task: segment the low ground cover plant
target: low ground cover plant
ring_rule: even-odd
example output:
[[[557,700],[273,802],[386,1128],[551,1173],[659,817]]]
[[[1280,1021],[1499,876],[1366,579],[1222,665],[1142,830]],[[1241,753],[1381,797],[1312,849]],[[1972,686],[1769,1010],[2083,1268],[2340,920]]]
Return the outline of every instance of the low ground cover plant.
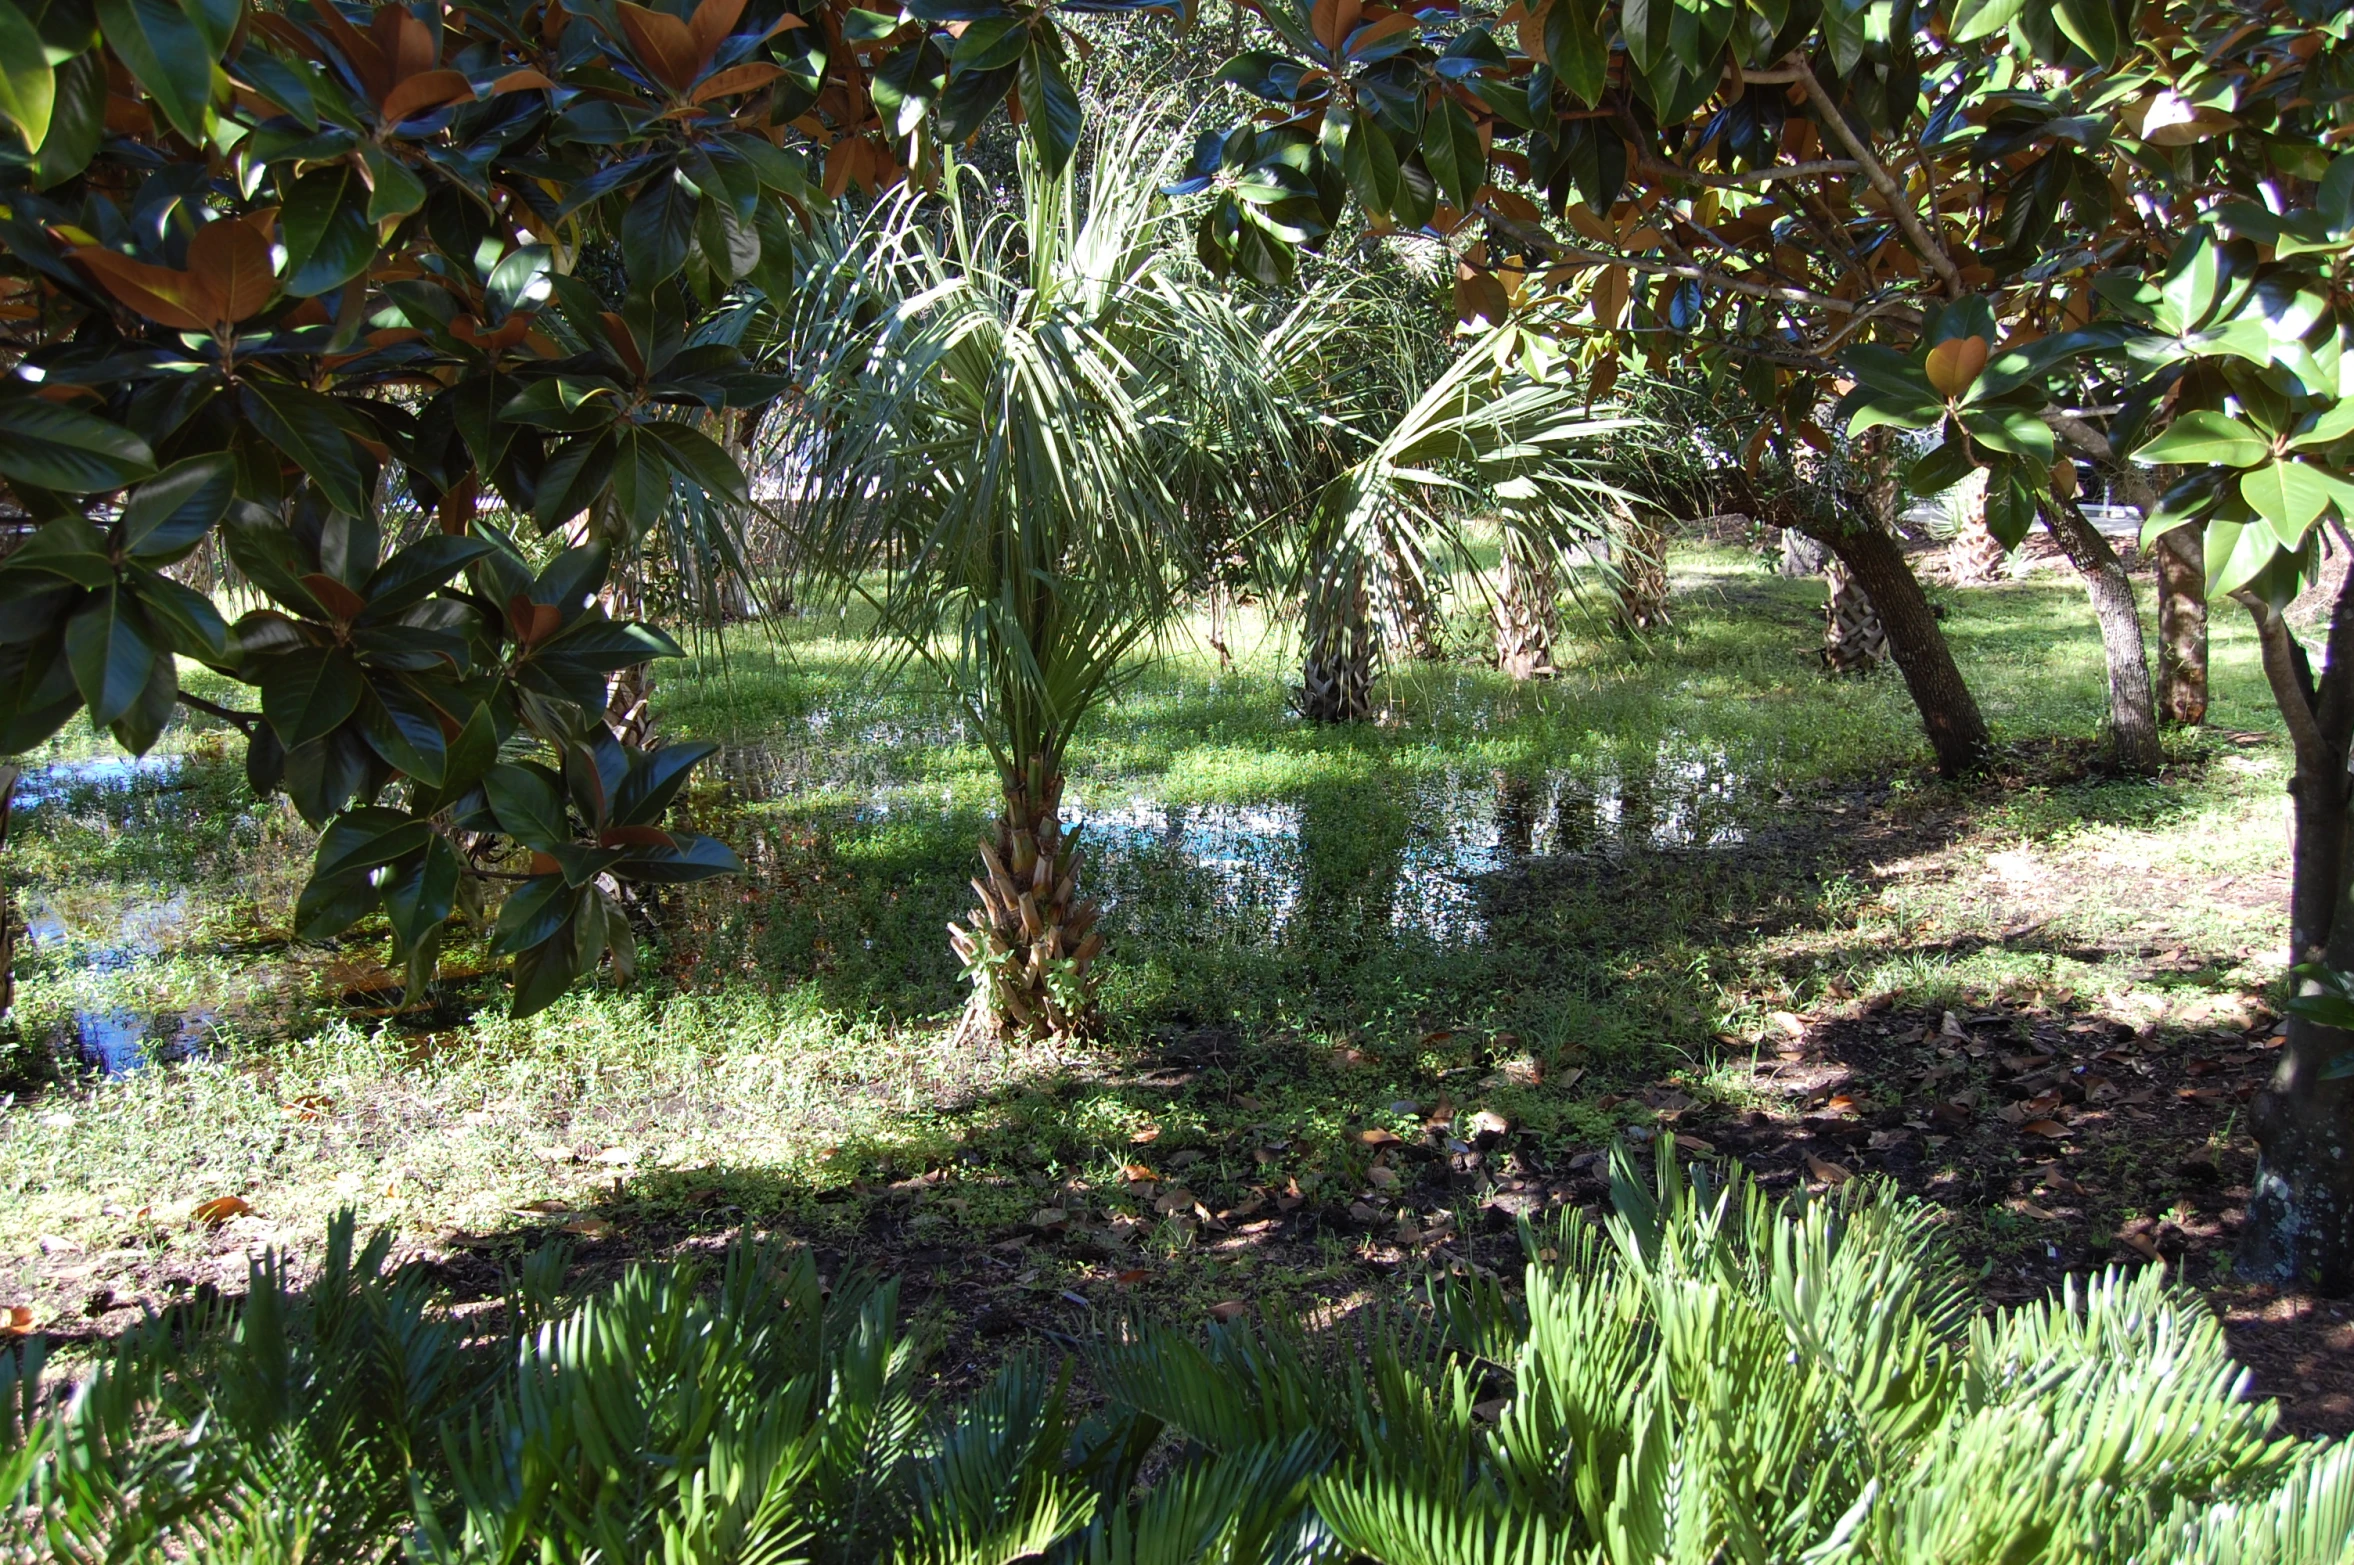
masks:
[[[2273,1405],[2249,1399],[2214,1318],[2157,1269],[2096,1277],[2041,1303],[1977,1315],[1945,1257],[1932,1209],[1860,1183],[1829,1197],[1775,1203],[1748,1181],[1686,1174],[1668,1144],[1648,1179],[1618,1156],[1609,1215],[1528,1226],[1519,1278],[1471,1276],[1435,1285],[1417,1307],[1363,1315],[1322,1333],[1237,1319],[1198,1330],[1109,1318],[1061,1363],[1017,1355],[970,1397],[925,1396],[925,1333],[902,1320],[893,1283],[822,1276],[809,1254],[746,1235],[709,1259],[642,1265],[582,1298],[563,1297],[560,1250],[530,1256],[496,1316],[454,1317],[420,1269],[388,1269],[389,1239],[337,1222],[316,1275],[298,1280],[274,1257],[257,1262],[246,1299],[154,1317],[77,1378],[11,1364],[0,1462],[17,1558],[293,1560],[642,1560],[1497,1561],[2336,1561],[2354,1558],[2354,1457],[2343,1444],[2277,1438]]]

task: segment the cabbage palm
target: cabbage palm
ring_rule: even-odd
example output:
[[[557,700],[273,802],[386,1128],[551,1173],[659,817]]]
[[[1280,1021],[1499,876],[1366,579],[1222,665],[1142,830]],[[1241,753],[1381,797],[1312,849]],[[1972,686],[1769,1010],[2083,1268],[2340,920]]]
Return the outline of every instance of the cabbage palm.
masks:
[[[1430,570],[1446,554],[1467,559],[1472,540],[1468,519],[1477,512],[1497,519],[1509,581],[1525,594],[1538,581],[1550,585],[1572,549],[1610,539],[1623,496],[1591,471],[1586,453],[1629,421],[1589,416],[1582,391],[1566,376],[1541,377],[1506,365],[1504,351],[1520,334],[1507,326],[1456,358],[1317,495],[1300,543],[1308,613],[1300,710],[1319,721],[1346,721],[1367,716],[1377,643],[1368,612],[1375,582],[1419,600],[1432,597]]]
[[[908,196],[814,248],[797,313],[777,323],[774,358],[801,390],[795,410],[770,438],[791,473],[802,545],[827,579],[874,602],[884,631],[942,678],[995,760],[1005,803],[975,883],[981,906],[950,935],[975,989],[974,1021],[1035,1036],[1078,1032],[1091,1018],[1090,967],[1102,948],[1096,906],[1078,895],[1079,845],[1061,818],[1065,758],[1080,724],[1173,617],[1195,548],[1205,494],[1234,492],[1238,461],[1281,472],[1288,429],[1256,368],[1258,333],[1228,297],[1204,285],[1178,250],[1145,133],[1134,128],[1098,148],[1083,197],[1076,172],[1050,173],[1024,151],[1019,209],[981,221],[968,208],[969,173],[950,166],[936,202]]]

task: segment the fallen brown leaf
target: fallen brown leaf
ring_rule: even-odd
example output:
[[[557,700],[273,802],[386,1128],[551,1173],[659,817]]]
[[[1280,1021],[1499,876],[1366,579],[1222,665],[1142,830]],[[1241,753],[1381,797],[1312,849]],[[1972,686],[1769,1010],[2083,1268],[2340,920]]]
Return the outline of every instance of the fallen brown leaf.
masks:
[[[1148,1144],[1156,1140],[1161,1133],[1160,1127],[1148,1125],[1132,1134],[1130,1138],[1131,1144],[1140,1145]]]
[[[25,1335],[31,1333],[34,1327],[35,1313],[30,1305],[16,1305],[0,1309],[0,1334],[13,1335]]]
[[[1358,1139],[1365,1145],[1371,1147],[1383,1147],[1400,1144],[1402,1138],[1387,1129],[1374,1128],[1360,1132]]]
[[[1120,1286],[1129,1287],[1146,1281],[1151,1273],[1145,1268],[1133,1268],[1116,1273],[1113,1280]]]
[[[2066,1136],[2068,1132],[2068,1127],[2056,1120],[2046,1118],[2029,1121],[2020,1126],[2021,1134],[2055,1139]]]
[[[1812,1177],[1834,1185],[1844,1183],[1853,1178],[1852,1171],[1840,1164],[1824,1160],[1809,1152],[1805,1157],[1805,1163]]]
[[[1212,1319],[1221,1323],[1228,1323],[1240,1318],[1247,1312],[1246,1302],[1239,1300],[1227,1300],[1211,1305],[1208,1312]]]
[[[235,1217],[249,1214],[252,1210],[251,1205],[241,1198],[233,1196],[224,1196],[199,1203],[191,1213],[194,1219],[216,1227]]]

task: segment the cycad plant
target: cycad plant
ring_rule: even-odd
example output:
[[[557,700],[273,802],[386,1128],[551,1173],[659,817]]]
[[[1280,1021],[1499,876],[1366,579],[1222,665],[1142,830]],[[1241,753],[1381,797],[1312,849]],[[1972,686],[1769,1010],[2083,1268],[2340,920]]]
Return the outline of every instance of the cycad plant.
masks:
[[[814,263],[830,276],[854,275],[861,311],[780,321],[773,353],[802,391],[770,441],[795,466],[803,544],[832,583],[872,599],[884,632],[938,673],[998,765],[1004,811],[981,851],[977,909],[950,934],[974,988],[973,1020],[1035,1036],[1075,1034],[1089,1026],[1097,908],[1079,894],[1080,846],[1062,820],[1065,757],[1082,722],[1174,615],[1192,546],[1187,498],[1202,487],[1204,464],[1224,451],[1279,468],[1284,429],[1254,368],[1255,332],[1228,298],[1204,284],[1178,251],[1146,132],[1132,128],[1058,174],[1024,151],[1019,207],[983,221],[963,170],[948,168],[937,201],[903,198],[841,241],[843,257]]]
[[[1422,1305],[1372,1311],[1321,1337],[1238,1321],[1205,1329],[1115,1322],[1083,1356],[1102,1405],[1082,1415],[1071,1369],[1019,1354],[966,1400],[929,1405],[920,1392],[925,1339],[901,1328],[893,1288],[848,1274],[825,1287],[807,1251],[746,1237],[712,1263],[640,1264],[587,1299],[561,1299],[562,1249],[535,1251],[508,1292],[504,1330],[463,1335],[420,1275],[385,1271],[386,1240],[356,1247],[346,1219],[307,1290],[275,1258],[256,1265],[243,1304],[158,1320],[118,1341],[71,1387],[0,1354],[0,1560],[201,1558],[250,1565],[410,1559],[442,1565],[658,1560],[677,1565],[780,1565],[787,1560],[1079,1565],[1557,1565],[1980,1565],[2354,1565],[2354,1446],[2278,1439],[2206,1307],[2158,1270],[2106,1275],[2039,1304],[1979,1316],[1954,1278],[1930,1210],[1879,1187],[1777,1204],[1746,1180],[1688,1180],[1669,1155],[1646,1182],[1621,1158],[1606,1222],[1575,1213],[1523,1232],[1530,1260],[1514,1284],[1484,1277],[1435,1285]]]

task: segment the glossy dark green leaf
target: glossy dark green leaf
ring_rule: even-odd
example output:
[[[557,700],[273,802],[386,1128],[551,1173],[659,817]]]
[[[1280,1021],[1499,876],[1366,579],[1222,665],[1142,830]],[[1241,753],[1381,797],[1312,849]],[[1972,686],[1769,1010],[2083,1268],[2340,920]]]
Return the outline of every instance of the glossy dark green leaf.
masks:
[[[378,232],[367,216],[368,190],[357,171],[346,161],[301,176],[287,194],[280,215],[282,238],[287,250],[285,272],[287,292],[301,298],[329,293],[365,271],[378,252]]]
[[[648,290],[676,275],[684,265],[693,239],[698,197],[675,171],[665,170],[646,182],[624,213],[621,226],[622,255],[633,289]]]
[[[684,424],[664,421],[642,425],[642,433],[659,442],[666,449],[673,466],[707,494],[743,505],[750,501],[749,485],[739,464],[719,444],[700,431]]]
[[[433,707],[394,675],[367,680],[357,707],[362,735],[387,765],[428,788],[439,788],[445,776],[446,742]]]
[[[262,435],[313,482],[331,505],[348,515],[359,516],[371,509],[352,444],[327,397],[311,390],[255,376],[244,381],[242,404],[245,413]]]
[[[1079,97],[1058,60],[1040,43],[1034,42],[1020,59],[1018,90],[1024,111],[1025,129],[1048,172],[1058,174],[1067,166],[1079,140],[1083,115]]]
[[[402,811],[368,805],[340,815],[322,835],[314,863],[315,875],[339,875],[373,869],[393,862],[423,848],[434,832],[431,823]]]
[[[32,170],[36,187],[46,190],[83,173],[103,142],[108,85],[103,53],[93,48],[66,61],[56,68],[56,96],[47,135],[39,145]]]
[[[323,826],[357,797],[372,794],[373,785],[381,781],[381,763],[362,739],[348,728],[341,728],[324,738],[288,751],[282,776],[287,794],[305,820],[314,826]]]
[[[2115,13],[2108,0],[2057,0],[2054,15],[2061,31],[2097,63],[2106,67],[2114,63],[2123,43]]]
[[[561,930],[575,911],[577,897],[562,875],[552,874],[534,876],[512,889],[501,905],[490,950],[494,956],[513,956],[544,943]]]
[[[295,930],[300,938],[315,941],[331,940],[377,909],[383,896],[371,872],[361,871],[332,876],[313,875],[299,894],[295,910]]]
[[[384,907],[396,939],[406,955],[430,959],[443,927],[454,908],[461,875],[461,862],[447,839],[437,834],[427,845],[424,852],[400,864],[384,886]],[[413,991],[427,976],[418,961],[410,961],[409,986]]]
[[[0,647],[0,753],[20,754],[36,747],[56,733],[84,704],[63,654],[60,634],[32,644]]]
[[[425,206],[428,192],[415,170],[379,143],[371,141],[361,143],[360,151],[369,176],[370,192],[365,217],[369,224],[378,224],[406,217]]]
[[[57,85],[41,36],[31,21],[9,0],[0,0],[0,119],[14,124],[26,148],[39,148],[49,131]]]
[[[149,476],[155,472],[154,455],[146,443],[130,430],[75,408],[34,396],[0,396],[0,477],[67,494],[105,493]]]
[[[365,681],[357,665],[341,650],[321,650],[277,654],[257,660],[264,713],[290,753],[332,733],[355,712],[362,696]]]
[[[144,755],[155,744],[174,715],[179,689],[175,661],[168,652],[160,652],[151,660],[147,681],[139,696],[109,725],[111,735],[122,749],[133,755]]]
[[[152,96],[174,128],[199,147],[208,141],[214,74],[225,38],[211,38],[202,0],[184,4],[169,0],[95,0],[95,9],[108,46]]]
[[[366,622],[377,622],[403,612],[453,581],[469,564],[489,553],[491,546],[480,539],[434,534],[407,546],[379,565],[358,591],[367,602]]]
[[[136,599],[164,649],[215,666],[226,662],[228,630],[211,598],[154,570],[133,565],[124,579],[124,589]]]
[[[1609,49],[1601,6],[1593,0],[1553,0],[1545,13],[1543,37],[1548,58],[1558,79],[1578,101],[1590,108],[1599,105],[1607,79]]]
[[[178,560],[194,549],[225,514],[234,492],[235,463],[227,453],[212,453],[181,460],[138,487],[127,498],[120,521],[126,556],[145,565],[166,565]]]
[[[110,585],[116,577],[103,534],[80,516],[67,516],[48,523],[18,545],[0,564],[0,575],[28,574],[58,578],[84,588],[96,589]]]
[[[536,851],[547,852],[574,839],[559,783],[539,767],[504,762],[488,769],[482,782],[491,807],[506,833]]]
[[[715,838],[689,833],[672,833],[672,847],[633,848],[614,868],[614,873],[623,879],[652,884],[684,884],[742,872],[743,865],[736,852]]]
[[[112,586],[97,592],[67,620],[64,649],[76,683],[96,725],[109,726],[140,698],[151,677],[156,652],[150,631],[135,603]]]
[[[1459,209],[1468,210],[1476,193],[1487,183],[1487,164],[1477,128],[1466,111],[1451,97],[1442,97],[1426,118],[1421,145],[1424,159],[1440,191]]]
[[[619,825],[659,825],[662,815],[691,776],[692,769],[719,749],[709,741],[665,745],[632,755],[624,778],[612,792],[610,818]]]

